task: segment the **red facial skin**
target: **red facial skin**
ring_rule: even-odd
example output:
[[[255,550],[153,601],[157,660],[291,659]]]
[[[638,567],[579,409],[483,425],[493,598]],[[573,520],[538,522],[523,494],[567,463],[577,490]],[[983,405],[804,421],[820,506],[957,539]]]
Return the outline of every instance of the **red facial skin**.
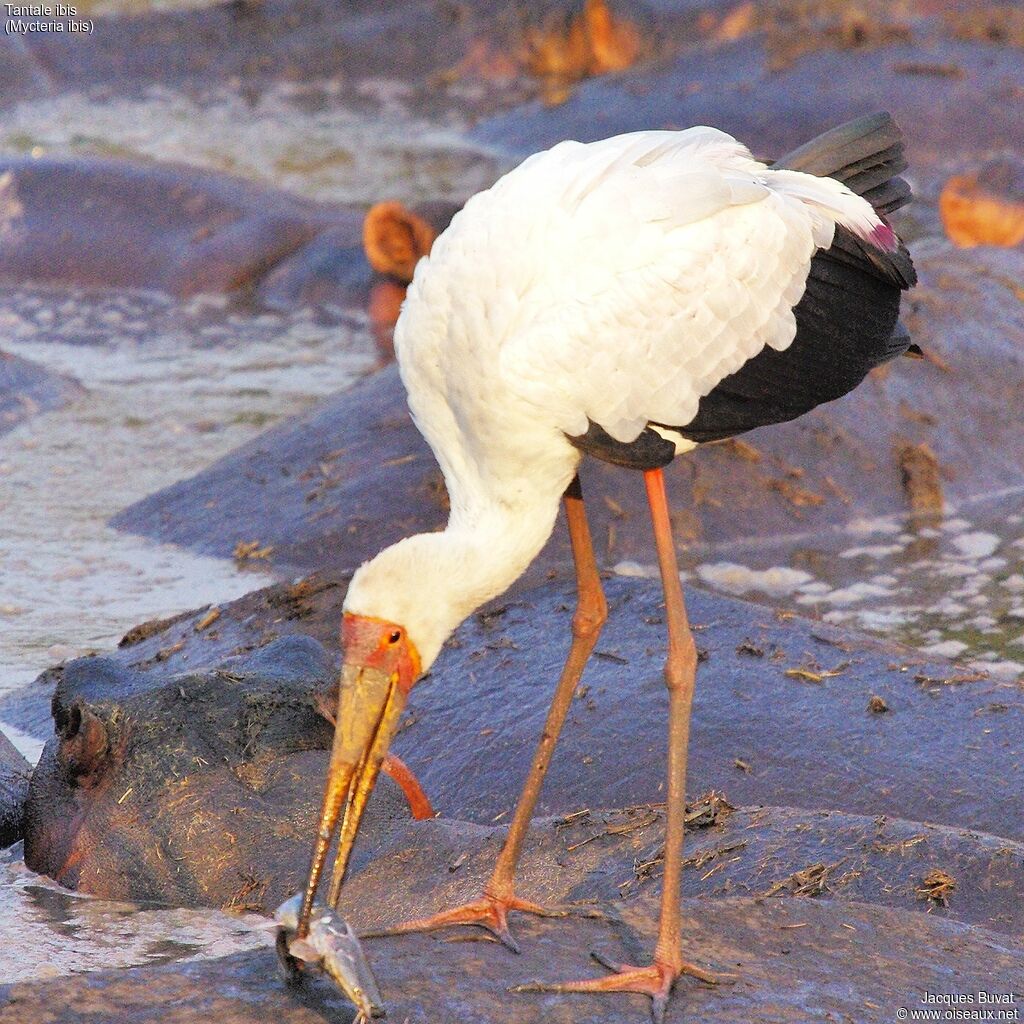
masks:
[[[346,664],[375,669],[394,677],[401,693],[406,697],[421,674],[421,662],[417,651],[402,626],[372,617],[347,613],[343,616],[342,629],[342,643]]]

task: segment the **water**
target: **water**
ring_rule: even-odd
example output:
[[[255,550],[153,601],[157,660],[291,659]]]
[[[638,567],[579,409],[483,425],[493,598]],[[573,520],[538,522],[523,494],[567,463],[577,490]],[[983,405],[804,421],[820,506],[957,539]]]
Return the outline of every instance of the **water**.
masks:
[[[255,99],[230,86],[218,86],[193,97],[162,86],[147,87],[139,97],[111,97],[108,92],[76,92],[13,104],[0,122],[0,153],[37,156],[102,156],[142,161],[167,160],[242,176],[318,200],[366,205],[388,198],[410,203],[425,200],[463,201],[499,176],[498,158],[460,136],[466,124],[454,111],[426,123],[406,110],[402,85],[373,79],[360,87],[368,109],[360,113],[338,104],[336,83],[276,83]]]
[[[113,647],[129,627],[147,619],[236,598],[275,579],[268,573],[112,531],[107,518],[135,500],[197,472],[282,417],[299,412],[324,395],[344,387],[375,365],[376,357],[365,323],[304,309],[290,314],[245,314],[218,297],[182,303],[154,295],[122,293],[93,294],[24,289],[0,291],[0,331],[5,349],[79,379],[87,391],[65,408],[35,416],[0,439],[0,692],[22,685],[55,661]]]
[[[932,655],[954,658],[969,671],[983,671],[996,678],[1015,682],[1024,678],[1024,493],[979,498],[926,525],[898,515],[848,523],[832,532],[800,540],[754,541],[715,546],[695,546],[682,558],[686,577],[710,589],[783,608],[906,643]],[[656,567],[622,563],[619,572],[656,576]]]
[[[0,439],[0,693],[26,682],[53,663],[91,651],[110,649],[132,624],[214,602],[227,601],[274,581],[271,568],[257,571],[113,531],[105,523],[113,513],[141,497],[200,470],[278,420],[353,382],[376,364],[377,355],[363,319],[303,310],[287,314],[252,314],[214,297],[181,303],[155,295],[128,293],[87,294],[33,289],[0,290],[0,335],[5,349],[80,380],[86,393],[64,408],[35,416]],[[150,909],[78,896],[27,870],[17,848],[0,854],[0,950],[0,976],[6,982],[100,969],[224,955],[269,942],[266,932],[252,931],[252,918],[189,909]],[[37,739],[3,725],[11,740],[33,761],[42,747]]]
[[[105,900],[72,893],[26,869],[20,858],[20,845],[0,853],[0,949],[7,951],[0,963],[2,984],[61,976],[69,973],[222,956],[271,944],[271,933],[256,927],[267,920],[254,914],[228,914],[209,909],[158,908]]]

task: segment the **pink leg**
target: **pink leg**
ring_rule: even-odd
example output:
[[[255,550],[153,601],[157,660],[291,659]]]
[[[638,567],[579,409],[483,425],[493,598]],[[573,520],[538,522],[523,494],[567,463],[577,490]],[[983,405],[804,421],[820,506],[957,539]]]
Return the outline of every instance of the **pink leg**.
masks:
[[[667,811],[664,873],[658,937],[651,966],[643,967],[616,964],[599,957],[594,957],[614,973],[601,978],[554,984],[539,983],[517,986],[516,991],[599,992],[641,993],[651,997],[654,1021],[661,1023],[674,982],[685,973],[713,985],[720,980],[710,972],[683,959],[681,950],[680,907],[688,737],[697,661],[696,648],[688,622],[678,570],[662,471],[658,468],[644,473],[664,594],[668,635],[668,653],[665,666],[665,678],[669,693],[669,733]]]
[[[416,820],[422,820],[435,817],[435,813],[429,798],[423,789],[418,779],[408,766],[397,755],[389,753],[384,759],[381,769],[394,780],[402,790],[408,803],[412,817]]]

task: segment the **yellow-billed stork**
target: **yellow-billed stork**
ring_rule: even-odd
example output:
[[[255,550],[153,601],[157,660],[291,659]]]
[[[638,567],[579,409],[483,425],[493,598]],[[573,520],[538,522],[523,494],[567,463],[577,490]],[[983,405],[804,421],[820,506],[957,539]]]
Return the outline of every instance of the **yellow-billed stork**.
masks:
[[[336,905],[359,821],[409,692],[462,620],[517,580],[545,544],[563,502],[576,566],[578,594],[570,651],[502,852],[480,900],[392,930],[423,930],[458,924],[484,925],[515,950],[506,922],[508,911],[550,912],[515,895],[514,874],[535,802],[575,688],[605,620],[606,608],[576,472],[583,453],[644,472],[666,607],[668,645],[665,678],[670,694],[666,843],[659,935],[650,966],[610,965],[606,977],[540,987],[558,991],[637,992],[651,996],[657,1021],[680,974],[715,982],[711,972],[683,959],[680,932],[680,887],[688,732],[697,661],[678,572],[661,467],[698,444],[789,419],[850,391],[875,366],[907,351],[911,341],[897,320],[901,294],[915,279],[910,257],[883,217],[909,199],[900,133],[888,114],[875,114],[831,130],[771,166],[754,158],[745,146],[715,128],[636,132],[588,144],[567,141],[531,157],[465,205],[417,267],[395,331],[395,347],[412,414],[442,468],[452,507],[446,530],[405,538],[361,566],[351,580],[344,606],[344,656],[336,730],[321,818],[299,925],[304,935],[326,856],[345,805],[328,903]]]

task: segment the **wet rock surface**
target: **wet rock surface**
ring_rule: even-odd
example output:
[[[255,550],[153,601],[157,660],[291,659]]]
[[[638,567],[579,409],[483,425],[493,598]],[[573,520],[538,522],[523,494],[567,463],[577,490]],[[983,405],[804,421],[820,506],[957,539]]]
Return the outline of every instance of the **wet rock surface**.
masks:
[[[894,819],[780,807],[733,808],[717,794],[706,794],[688,804],[684,867],[684,895],[705,906],[735,897],[753,897],[805,906],[810,902],[865,903],[977,925],[1018,937],[1023,916],[1020,899],[1024,847],[1019,842],[972,831]],[[638,901],[660,893],[664,834],[664,804],[643,804],[622,809],[584,810],[533,822],[518,875],[519,893],[546,905],[570,907],[573,920],[595,911],[614,921]],[[505,829],[444,819],[396,825],[386,851],[346,885],[343,910],[359,928],[371,932],[411,917],[425,916],[477,897],[489,878]],[[940,876],[946,878],[945,888],[937,888]]]
[[[31,767],[6,736],[0,731],[0,849],[10,845],[20,839],[23,833],[24,819],[24,808],[29,786]]]
[[[794,422],[756,430],[735,441],[704,446],[667,469],[677,541],[712,545],[825,531],[852,519],[916,510],[917,494],[906,471],[906,449],[926,444],[935,461],[936,483],[949,504],[1024,484],[1016,424],[1004,412],[1014,406],[1024,352],[1024,327],[1014,286],[1023,261],[1020,253],[989,250],[962,252],[946,247],[918,261],[922,279],[903,316],[916,340],[930,355],[930,361],[904,359],[876,371],[858,390]],[[351,569],[382,546],[412,531],[439,527],[448,516],[443,482],[429,450],[409,419],[397,371],[389,369],[299,419],[281,425],[197,476],[149,497],[114,518],[116,528],[224,556],[235,550],[240,521],[274,550],[274,564],[282,570]],[[583,466],[584,489],[600,554],[606,565],[622,560],[652,561],[649,522],[638,476],[588,459]],[[567,560],[567,545],[558,537],[546,553],[547,562]]]
[[[33,774],[25,812],[25,864],[71,888],[113,899],[151,899],[172,904],[203,904],[232,909],[272,909],[301,885],[316,821],[332,730],[318,709],[319,695],[330,689],[334,665],[319,645],[305,637],[292,637],[270,644],[246,658],[227,659],[216,671],[175,676],[169,680],[132,670],[108,658],[80,659],[65,666],[52,701],[56,736],[48,743]],[[407,814],[393,784],[385,778],[370,803],[366,835],[373,837],[383,820]]]
[[[50,741],[35,775],[27,813],[26,861],[69,885],[109,897],[268,907],[302,881],[330,731],[315,708],[331,700],[342,587],[272,588],[224,608],[212,624],[207,610],[137,631],[115,657],[74,661],[54,676],[56,738]],[[691,742],[689,794],[718,789],[734,804],[796,805],[807,810],[891,816],[1022,839],[1019,690],[981,677],[961,684],[952,665],[807,620],[780,620],[767,609],[692,589],[688,602],[702,652]],[[568,644],[572,586],[555,580],[478,615],[458,631],[428,678],[414,692],[394,749],[412,768],[442,816],[486,823],[503,820],[513,809]],[[571,711],[537,813],[560,814],[661,800],[665,750],[664,626],[656,582],[613,578],[606,583],[611,616]],[[386,779],[380,809],[366,826],[367,858],[389,841],[386,822],[407,816]],[[102,723],[101,758],[91,772],[81,770],[82,747],[95,721]],[[780,855],[789,875],[810,865],[810,838]],[[1019,869],[1012,851],[1001,876],[995,839],[990,855],[994,894]],[[847,844],[829,863],[850,859],[849,848],[875,841],[864,822],[838,842]],[[19,705],[9,700],[1,713],[17,721]],[[309,637],[320,634],[331,654]],[[891,844],[912,837],[898,831]]]
[[[691,590],[688,599],[698,647],[708,655],[699,668],[690,752],[689,792],[723,788],[735,803],[794,804],[947,823],[1020,838],[1024,824],[1015,792],[1019,784],[1018,691],[994,681],[956,687],[928,681],[955,677],[948,666],[903,649],[868,644],[823,625],[797,620],[781,622],[768,610]],[[425,779],[443,763],[446,776],[441,789],[424,782],[442,813],[484,821],[511,810],[568,644],[572,591],[551,585],[512,601],[503,613],[478,616],[462,630],[409,703],[415,720],[399,737],[396,748]],[[659,799],[665,752],[664,626],[657,583],[607,582],[610,617],[583,682],[586,692],[574,702],[538,808],[547,813]],[[872,695],[883,697],[891,712],[874,715],[868,707]],[[949,750],[948,736],[958,736],[956,753]]]
[[[1024,952],[1018,939],[917,914],[902,915],[888,909],[866,906],[728,899],[712,903],[686,901],[683,927],[692,957],[738,975],[736,983],[710,988],[684,980],[669,1005],[667,1020],[777,1024],[834,1018],[874,1024],[891,1020],[896,1006],[916,1005],[925,992],[988,990],[1019,994]],[[414,1022],[442,1019],[491,1020],[498,1006],[503,1020],[526,1024],[539,1021],[584,1024],[646,1019],[648,1009],[641,997],[508,994],[507,987],[531,979],[564,979],[597,974],[583,951],[595,947],[618,959],[629,959],[653,941],[654,900],[647,897],[637,901],[620,927],[603,921],[523,921],[518,929],[525,949],[519,958],[492,944],[444,943],[428,936],[376,940],[366,945],[392,1018]],[[103,1019],[116,1010],[119,1021],[158,1021],[185,1003],[192,1012],[239,1024],[274,1019],[301,1024],[325,1019],[351,1020],[352,1011],[323,981],[307,982],[297,991],[286,990],[276,976],[274,952],[267,950],[202,963],[93,974],[61,982],[0,987],[0,1020],[29,1024]]]
[[[267,299],[275,301],[286,277],[288,300],[299,304],[314,287],[319,301],[364,305],[371,275],[360,245],[362,214],[311,203],[235,179],[189,169],[106,160],[8,158],[0,160],[0,178],[8,228],[0,237],[0,279],[8,283],[41,283],[69,287],[157,289],[179,298],[244,289],[257,292],[271,270]],[[59,221],[53,220],[54,207],[67,211]],[[335,287],[325,292],[324,279]]]

